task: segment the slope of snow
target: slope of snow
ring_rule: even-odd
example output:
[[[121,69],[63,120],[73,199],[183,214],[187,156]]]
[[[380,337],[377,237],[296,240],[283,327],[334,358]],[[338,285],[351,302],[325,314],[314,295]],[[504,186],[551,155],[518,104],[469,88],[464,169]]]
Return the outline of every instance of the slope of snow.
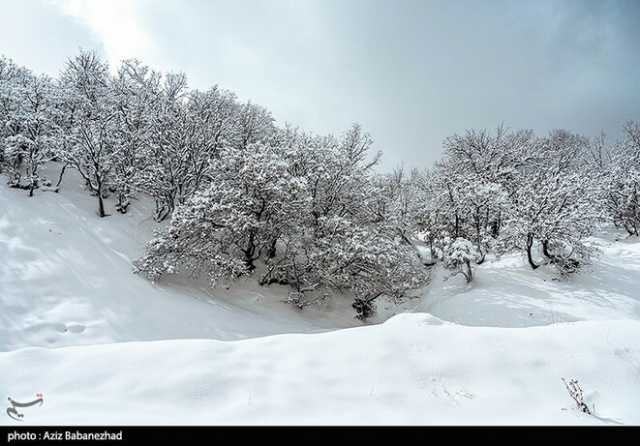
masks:
[[[205,284],[189,284],[155,285],[132,273],[131,261],[141,254],[145,243],[152,235],[151,211],[144,202],[136,203],[127,215],[116,214],[100,220],[95,213],[96,200],[83,191],[68,187],[59,194],[41,191],[30,199],[24,192],[0,186],[0,306],[3,310],[0,316],[0,352],[27,346],[51,347],[129,341],[186,338],[238,339],[287,332],[312,332],[356,323],[349,315],[342,324],[332,320],[316,319],[276,300],[271,306],[260,304],[265,295],[245,287],[245,300],[214,299]],[[80,181],[67,173],[66,184]]]
[[[457,326],[423,314],[398,315],[384,324],[317,334],[273,336],[240,341],[184,340],[71,347],[57,349],[29,348],[0,355],[0,388],[15,398],[30,399],[38,390],[44,394],[44,406],[25,409],[25,423],[41,424],[511,424],[640,424],[640,322],[632,321],[568,323],[528,329]],[[590,407],[595,405],[597,418],[577,411],[560,378],[578,378]]]
[[[397,306],[380,301],[378,322],[402,310],[416,313],[396,315],[383,324],[332,331],[328,329],[358,326],[347,298],[338,296],[325,304],[300,311],[280,302],[286,288],[260,288],[250,278],[229,289],[208,289],[205,283],[178,278],[155,285],[131,273],[131,261],[140,255],[156,224],[151,221],[149,204],[144,200],[134,203],[129,214],[98,219],[95,200],[78,187],[72,171],[61,194],[40,191],[30,200],[24,192],[0,186],[0,394],[24,402],[40,391],[46,397],[44,406],[25,409],[25,424],[264,424],[485,424],[640,424],[640,243],[605,237],[593,240],[604,252],[591,267],[571,280],[558,280],[551,270],[531,271],[519,255],[493,259],[476,268],[476,280],[468,286],[459,278],[445,279],[438,271],[423,296]],[[560,378],[578,379],[597,418],[577,412]],[[18,423],[3,415],[0,424]]]
[[[640,243],[614,239],[613,235],[606,234],[598,238],[593,238],[590,242],[601,250],[601,254],[579,273],[567,279],[563,279],[550,267],[542,267],[533,272],[522,255],[512,254],[499,259],[488,259],[484,264],[475,267],[475,279],[470,285],[466,285],[460,276],[447,280],[441,271],[436,272],[422,299],[408,305],[405,310],[427,312],[448,321],[475,326],[523,327],[582,320],[640,319]]]

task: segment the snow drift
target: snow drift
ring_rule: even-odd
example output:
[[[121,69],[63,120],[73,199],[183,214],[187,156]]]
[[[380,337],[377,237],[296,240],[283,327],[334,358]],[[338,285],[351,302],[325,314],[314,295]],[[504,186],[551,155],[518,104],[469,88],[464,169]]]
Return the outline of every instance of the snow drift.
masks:
[[[69,347],[58,349],[28,348],[0,355],[3,385],[15,398],[31,396],[37,389],[44,393],[45,405],[25,412],[25,422],[51,424],[402,424],[553,424],[640,423],[639,321],[571,323],[525,329],[461,327],[419,313],[396,316],[383,325],[308,335],[283,335],[239,341],[184,340]],[[587,404],[594,407],[598,418],[576,411],[560,380],[576,377],[585,390]]]

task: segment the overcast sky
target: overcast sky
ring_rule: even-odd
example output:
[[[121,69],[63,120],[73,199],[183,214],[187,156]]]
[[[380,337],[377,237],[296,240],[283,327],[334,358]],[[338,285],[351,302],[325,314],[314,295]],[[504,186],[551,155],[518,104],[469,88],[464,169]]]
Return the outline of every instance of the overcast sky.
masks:
[[[615,139],[623,122],[640,119],[640,1],[530,1],[325,0],[21,0],[0,0],[3,19],[0,28],[0,53],[36,71],[57,75],[67,58],[82,48],[97,50],[113,64],[126,57],[136,57],[160,70],[185,71],[192,87],[205,88],[217,84],[270,109],[280,123],[288,122],[319,133],[340,133],[353,122],[359,122],[373,135],[377,149],[383,150],[386,169],[398,165],[426,167],[439,158],[444,137],[468,128],[493,128],[502,121],[510,128],[532,128],[539,132],[562,127],[592,136],[603,130]]]

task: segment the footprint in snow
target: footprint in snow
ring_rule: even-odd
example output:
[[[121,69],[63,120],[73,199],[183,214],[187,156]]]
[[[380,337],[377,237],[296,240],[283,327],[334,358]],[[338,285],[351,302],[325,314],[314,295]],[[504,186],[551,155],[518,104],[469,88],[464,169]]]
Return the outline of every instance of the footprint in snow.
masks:
[[[84,325],[78,324],[70,324],[72,325],[67,325],[67,330],[72,333],[80,333],[84,332],[86,327]]]

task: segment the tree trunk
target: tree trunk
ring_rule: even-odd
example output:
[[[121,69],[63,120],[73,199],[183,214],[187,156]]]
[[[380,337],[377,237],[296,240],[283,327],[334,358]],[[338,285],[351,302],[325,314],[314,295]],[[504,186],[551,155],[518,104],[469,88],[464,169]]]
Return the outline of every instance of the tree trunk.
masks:
[[[497,219],[491,222],[491,231],[493,238],[497,238],[500,234],[500,217],[497,218]]]
[[[469,283],[472,281],[473,277],[473,275],[470,261],[466,261],[465,264],[466,264],[467,274],[465,274],[466,282]]]
[[[99,180],[97,189],[98,205],[98,216],[102,218],[106,216],[104,205],[104,203],[102,193],[102,184]]]
[[[475,222],[476,236],[476,243],[478,252],[480,256],[480,259],[476,260],[476,264],[480,265],[484,262],[486,254],[482,249],[482,245],[481,241],[482,237],[482,224],[480,215],[480,211],[477,207],[474,218]]]
[[[255,236],[254,232],[250,232],[248,240],[246,249],[244,251],[244,261],[249,271],[253,271],[255,268],[254,262],[255,246]]]
[[[30,182],[29,189],[29,197],[33,197],[34,193],[34,190],[39,187],[37,174],[38,176],[38,165],[33,163],[33,159],[30,159],[29,166],[30,175],[29,178]]]
[[[275,257],[277,253],[277,246],[276,248],[278,238],[277,237],[272,240],[272,241],[267,254],[268,258],[271,259]]]
[[[59,178],[56,185],[55,190],[56,193],[60,191],[59,190],[61,183],[63,179],[63,176],[65,172],[68,165],[69,164],[65,163],[62,168],[59,175]]]
[[[638,230],[636,226],[634,225],[629,225],[625,222],[623,225],[625,229],[631,237],[632,236],[638,236]]]
[[[543,247],[543,253],[551,262],[552,263],[559,263],[562,261],[562,257],[552,253],[549,248],[549,241],[545,240],[542,245]]]
[[[549,242],[548,240],[544,240],[542,244],[543,248],[543,254],[548,258],[552,260],[554,260],[555,256],[550,252],[549,247]]]
[[[527,255],[529,263],[534,270],[538,268],[541,265],[538,265],[534,262],[532,254],[533,239],[533,235],[532,234],[528,234],[527,239]]]
[[[154,220],[158,222],[160,222],[163,220],[164,208],[161,203],[161,199],[157,198],[155,200],[155,205]]]
[[[106,216],[103,199],[101,194],[98,194],[99,213],[99,216],[102,218]]]

